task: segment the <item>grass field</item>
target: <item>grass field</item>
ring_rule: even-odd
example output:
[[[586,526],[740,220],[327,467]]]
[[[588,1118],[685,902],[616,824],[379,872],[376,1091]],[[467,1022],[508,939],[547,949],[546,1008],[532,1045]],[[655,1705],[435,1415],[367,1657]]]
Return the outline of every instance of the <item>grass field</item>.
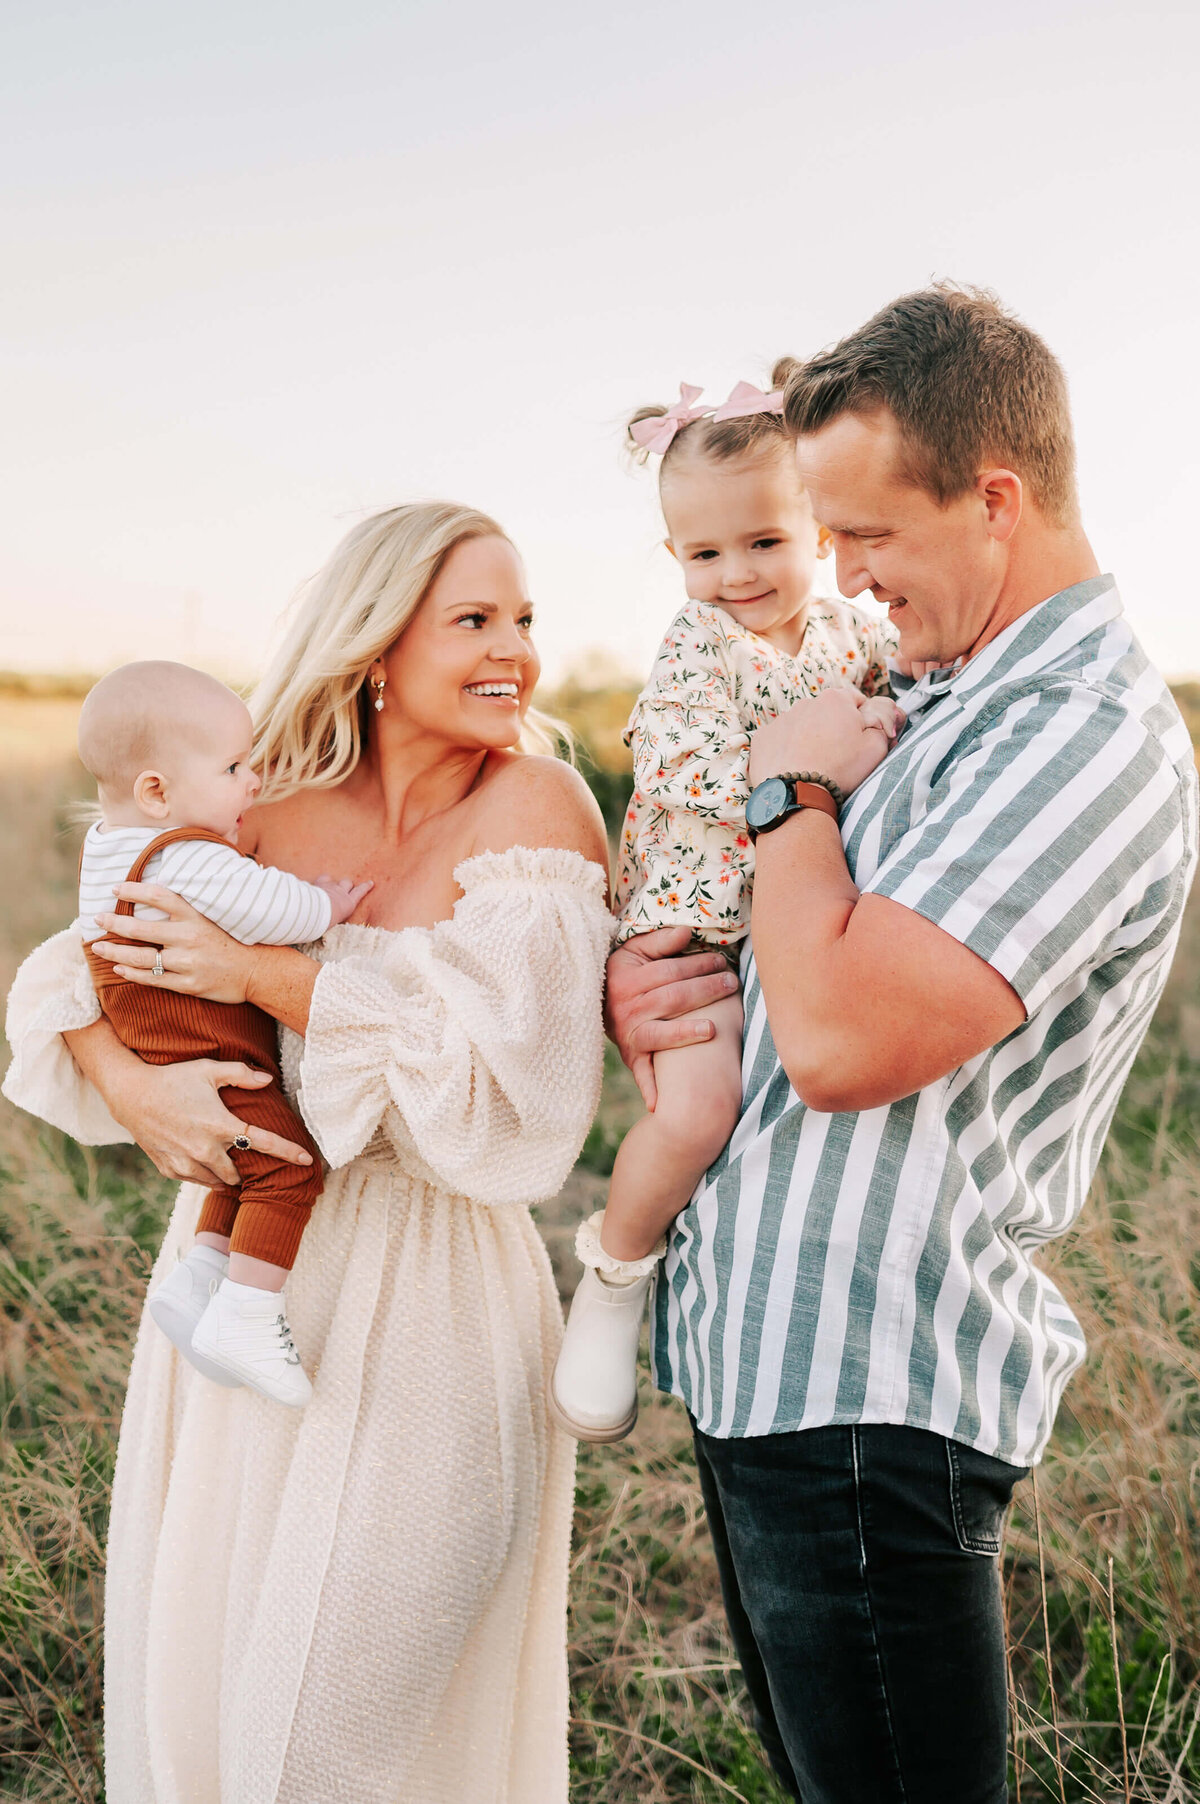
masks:
[[[1072,1383],[1049,1458],[1018,1494],[1003,1560],[1012,1654],[1013,1798],[1200,1802],[1200,922],[1194,905],[1170,990],[1130,1083],[1082,1229],[1047,1257],[1088,1330],[1090,1361]],[[101,1801],[99,1608],[107,1498],[130,1339],[171,1190],[133,1149],[87,1150],[4,1105],[0,1142],[0,1798]],[[698,1800],[780,1801],[742,1714],[740,1683],[726,1632],[682,1412],[648,1393],[635,1439],[581,1456],[572,1600],[574,1798],[581,1804]],[[60,824],[84,783],[71,755],[75,703],[66,698],[0,698],[0,858],[8,875],[0,919],[0,977],[6,986],[24,950],[72,915],[77,835]],[[613,1149],[636,1107],[627,1076],[614,1061],[599,1122],[562,1197],[540,1217],[563,1287],[573,1282],[569,1247],[575,1221],[600,1198]],[[621,786],[612,770],[600,782],[611,805]]]

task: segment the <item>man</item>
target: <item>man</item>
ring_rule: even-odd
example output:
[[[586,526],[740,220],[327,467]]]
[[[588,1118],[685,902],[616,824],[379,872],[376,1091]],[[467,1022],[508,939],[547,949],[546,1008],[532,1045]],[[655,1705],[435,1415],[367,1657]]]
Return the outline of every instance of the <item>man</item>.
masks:
[[[1169,693],[1142,653],[1080,527],[1065,377],[1045,344],[987,294],[942,286],[901,299],[793,376],[784,409],[817,518],[834,534],[840,592],[887,603],[906,663],[926,671],[902,696],[909,723],[891,752],[846,689],[800,705],[756,734],[751,752],[757,868],[746,999],[743,1114],[728,1148],[678,1221],[658,1292],[653,1348],[657,1379],[688,1406],[730,1622],[766,1749],[785,1785],[807,1804],[992,1804],[1006,1797],[1006,1684],[997,1558],[1002,1517],[1015,1483],[1043,1453],[1064,1383],[1085,1353],[1078,1323],[1030,1255],[1080,1212],[1117,1099],[1166,977],[1196,856],[1196,775],[1191,743]],[[695,1036],[676,1016],[721,994],[724,980],[707,954],[674,960],[682,935],[671,929],[630,943],[609,961],[609,1024],[626,1061]]]

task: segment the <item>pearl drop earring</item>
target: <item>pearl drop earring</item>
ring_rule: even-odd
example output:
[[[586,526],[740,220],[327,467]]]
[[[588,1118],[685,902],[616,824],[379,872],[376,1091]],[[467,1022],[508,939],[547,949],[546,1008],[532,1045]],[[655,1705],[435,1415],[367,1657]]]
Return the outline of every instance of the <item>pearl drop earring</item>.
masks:
[[[384,690],[386,682],[385,676],[381,675],[371,679],[371,685],[376,691],[374,702],[375,711],[382,711],[384,707]]]

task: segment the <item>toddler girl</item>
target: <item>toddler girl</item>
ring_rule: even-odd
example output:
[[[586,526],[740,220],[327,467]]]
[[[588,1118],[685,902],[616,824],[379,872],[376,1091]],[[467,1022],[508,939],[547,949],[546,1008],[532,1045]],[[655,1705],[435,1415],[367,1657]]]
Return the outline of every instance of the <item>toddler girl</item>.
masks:
[[[322,1179],[318,1149],[282,1093],[274,1021],[252,1005],[223,1004],[135,981],[91,949],[95,940],[123,943],[119,930],[106,933],[98,916],[133,915],[134,908],[114,893],[126,881],[161,882],[244,944],[307,943],[348,918],[371,885],[319,878],[314,885],[238,854],[234,844],[244,811],[262,786],[250,763],[253,729],[245,703],[217,680],[180,664],[142,661],[112,672],[90,691],[80,712],[79,758],[97,781],[102,818],[89,829],[81,855],[79,914],[86,955],[101,1008],[123,1042],[150,1064],[202,1058],[249,1065],[273,1079],[265,1088],[222,1088],[221,1098],[242,1124],[230,1150],[241,1186],[211,1190],[202,1204],[194,1246],[149,1298],[148,1313],[191,1363],[219,1385],[244,1385],[293,1408],[306,1404],[312,1388],[293,1346],[282,1291]],[[298,1143],[309,1153],[308,1165],[292,1165],[253,1144],[265,1134]],[[139,916],[162,920],[161,912],[138,905]],[[150,975],[163,974],[160,956]]]
[[[624,825],[617,890],[618,941],[667,925],[689,924],[699,949],[722,948],[734,965],[750,923],[753,850],[746,828],[750,731],[826,687],[852,684],[874,699],[864,704],[893,737],[897,710],[888,696],[886,655],[895,643],[891,628],[840,600],[813,597],[817,560],[828,555],[831,537],[814,519],[782,420],[782,386],[768,395],[740,382],[721,408],[694,405],[701,391],[683,384],[678,404],[639,410],[628,427],[635,447],[661,456],[659,483],[669,549],[681,567],[689,602],[672,622],[625,734],[634,754],[634,791]],[[625,1137],[614,1166],[607,1207],[582,1224],[575,1244],[585,1270],[573,1302],[551,1390],[551,1409],[562,1426],[583,1440],[615,1440],[628,1433],[636,1417],[636,1360],[645,1296],[669,1226],[732,1134],[740,1109],[742,1009],[736,994],[698,1011],[715,1025],[714,1039],[653,1057],[657,1104]],[[774,382],[787,381],[787,362],[775,366]]]

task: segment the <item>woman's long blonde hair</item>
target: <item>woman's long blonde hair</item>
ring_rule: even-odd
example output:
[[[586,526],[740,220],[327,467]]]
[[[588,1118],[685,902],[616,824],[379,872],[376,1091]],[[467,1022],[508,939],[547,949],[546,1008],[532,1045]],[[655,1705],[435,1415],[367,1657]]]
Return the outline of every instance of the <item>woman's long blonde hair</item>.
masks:
[[[394,644],[412,619],[451,551],[466,539],[506,535],[495,521],[478,510],[447,502],[424,502],[397,507],[374,515],[351,530],[300,594],[283,640],[249,701],[256,726],[254,764],[263,777],[262,800],[275,800],[308,786],[333,787],[348,778],[361,756],[368,717],[366,690],[368,667]],[[530,708],[520,738],[521,750],[557,754],[562,736],[554,721]]]

